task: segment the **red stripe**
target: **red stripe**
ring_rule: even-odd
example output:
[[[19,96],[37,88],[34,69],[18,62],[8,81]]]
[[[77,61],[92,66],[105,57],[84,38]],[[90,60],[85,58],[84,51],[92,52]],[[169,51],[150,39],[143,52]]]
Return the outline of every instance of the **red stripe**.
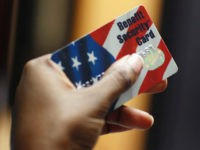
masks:
[[[90,35],[98,44],[102,46],[104,43],[107,37],[112,26],[114,22],[114,20],[112,21],[98,29],[90,34]]]
[[[142,31],[144,32],[139,32],[139,34],[126,41],[123,46],[118,55],[116,59],[120,59],[122,57],[126,55],[131,54],[136,52],[136,47],[137,49],[138,45],[136,41],[137,36],[138,37],[141,37],[145,35],[147,31],[147,30]],[[148,22],[149,27],[151,27],[151,26],[153,23],[148,14],[143,6],[140,6],[137,12],[141,11],[143,13],[144,17],[144,19],[142,19],[142,20],[135,23],[130,26],[127,32],[130,31],[135,28],[138,27],[139,24],[142,23]]]
[[[152,71],[148,71],[148,72],[144,80],[139,92],[140,93],[146,92],[155,85],[161,81],[162,81],[163,76],[172,57],[168,50],[168,49],[165,44],[163,40],[161,38],[161,40],[158,47],[160,49],[164,52],[165,57],[165,61],[163,65],[157,69]]]

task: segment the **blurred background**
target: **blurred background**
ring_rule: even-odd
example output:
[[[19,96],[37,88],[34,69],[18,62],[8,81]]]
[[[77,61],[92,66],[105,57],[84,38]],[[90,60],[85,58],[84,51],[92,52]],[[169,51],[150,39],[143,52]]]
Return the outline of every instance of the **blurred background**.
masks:
[[[23,67],[26,61],[32,58],[48,53],[50,53],[85,34],[95,29],[140,4],[144,5],[161,33],[179,67],[179,73],[169,79],[169,87],[165,92],[153,96],[145,94],[139,96],[126,104],[150,112],[155,118],[155,125],[148,131],[136,130],[102,136],[98,141],[95,150],[168,150],[177,150],[200,149],[200,130],[198,129],[200,126],[200,100],[198,92],[200,76],[200,66],[198,68],[200,56],[200,23],[200,8],[199,10],[200,1],[196,0],[178,0],[176,1],[170,0],[92,0],[28,0],[0,0],[0,150],[9,150],[10,126],[11,121],[10,115],[14,101],[14,94]]]

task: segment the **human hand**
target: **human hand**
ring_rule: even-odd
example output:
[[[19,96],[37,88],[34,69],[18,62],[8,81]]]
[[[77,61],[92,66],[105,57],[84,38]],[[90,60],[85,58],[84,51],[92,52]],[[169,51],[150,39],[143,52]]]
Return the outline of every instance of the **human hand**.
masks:
[[[114,100],[118,97],[134,83],[142,68],[142,62],[138,56],[134,55],[126,56],[112,65],[106,72],[102,80],[90,87],[77,90],[57,65],[50,60],[50,55],[46,55],[30,61],[26,64],[18,87],[16,93],[16,99],[13,113],[12,134],[12,143],[13,149],[46,150],[57,150],[68,149],[77,150],[92,149],[99,135],[109,133],[129,130],[135,128],[146,129],[152,126],[153,122],[152,116],[147,113],[140,110],[124,106],[123,106],[108,114],[109,107],[113,104]],[[151,92],[159,92],[164,90],[167,86],[166,81],[163,81],[149,91]]]

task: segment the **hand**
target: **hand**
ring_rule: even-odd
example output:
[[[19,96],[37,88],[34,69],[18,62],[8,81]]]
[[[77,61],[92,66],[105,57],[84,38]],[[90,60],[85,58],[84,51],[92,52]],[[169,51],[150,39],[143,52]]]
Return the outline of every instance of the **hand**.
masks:
[[[77,90],[59,67],[50,60],[50,55],[46,55],[30,61],[25,65],[21,79],[16,92],[16,99],[13,113],[12,132],[12,145],[13,149],[26,150],[57,150],[68,149],[77,150],[92,149],[96,141],[100,134],[129,130],[135,128],[146,129],[152,126],[153,122],[152,116],[145,112],[132,108],[124,106],[121,107],[111,113],[108,113],[109,108],[117,97],[126,90],[134,83],[142,68],[142,62],[138,56],[134,55],[126,56],[112,65],[107,71],[102,80],[90,87]],[[149,91],[151,92],[160,92],[164,90],[167,85],[166,81],[163,81]]]

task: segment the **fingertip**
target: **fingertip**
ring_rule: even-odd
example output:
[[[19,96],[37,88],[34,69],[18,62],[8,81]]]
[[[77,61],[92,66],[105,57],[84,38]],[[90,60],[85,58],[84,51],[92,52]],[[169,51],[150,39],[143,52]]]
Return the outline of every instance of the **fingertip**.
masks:
[[[168,85],[168,81],[166,80],[164,80],[162,81],[154,86],[154,87],[149,90],[148,89],[148,93],[154,93],[152,94],[156,93],[159,93],[165,91]]]
[[[153,124],[154,123],[154,119],[153,116],[146,112],[138,109],[133,108],[126,106],[122,106],[107,116],[107,123],[114,124],[119,124],[117,125],[122,126],[131,129],[146,129],[150,128]]]
[[[134,128],[141,129],[148,129],[152,127],[154,123],[154,117],[150,114],[146,112],[141,110],[137,110],[138,112],[138,116],[140,117],[140,121],[138,121],[139,125]]]
[[[154,123],[154,117],[153,116],[149,114],[148,118],[149,116],[149,121],[146,125],[144,129],[148,129],[152,127]]]

